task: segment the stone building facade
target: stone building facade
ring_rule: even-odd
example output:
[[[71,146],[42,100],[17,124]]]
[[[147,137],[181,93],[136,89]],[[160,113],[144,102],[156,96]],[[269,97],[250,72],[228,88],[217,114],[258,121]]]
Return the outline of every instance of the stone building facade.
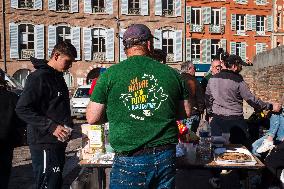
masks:
[[[208,69],[212,59],[216,54],[217,49],[221,47],[231,54],[236,54],[242,57],[243,61],[252,61],[253,57],[257,54],[271,48],[271,33],[273,29],[272,0],[233,0],[235,1],[217,0],[213,1],[209,0],[200,1],[186,0],[186,26],[187,30],[186,37],[186,59],[191,60],[195,63],[200,76],[203,76]]]
[[[57,41],[66,40],[72,43],[76,48],[78,52],[78,58],[68,73],[65,73],[65,80],[70,88],[89,83],[94,78],[98,76],[102,68],[106,68],[126,58],[123,48],[121,37],[128,26],[135,23],[142,23],[148,26],[158,40],[153,41],[155,48],[160,48],[167,52],[167,63],[173,67],[179,68],[181,62],[185,60],[184,44],[185,28],[184,24],[185,6],[185,1],[179,0],[169,0],[165,1],[159,0],[9,0],[5,1],[5,13],[1,12],[2,18],[4,13],[6,23],[5,28],[0,31],[1,38],[0,68],[4,69],[4,54],[3,47],[6,42],[6,62],[8,74],[13,76],[24,85],[27,75],[34,69],[29,60],[30,55],[42,59],[49,59],[50,53]],[[0,27],[4,27],[1,20]],[[4,34],[7,38],[4,42]]]

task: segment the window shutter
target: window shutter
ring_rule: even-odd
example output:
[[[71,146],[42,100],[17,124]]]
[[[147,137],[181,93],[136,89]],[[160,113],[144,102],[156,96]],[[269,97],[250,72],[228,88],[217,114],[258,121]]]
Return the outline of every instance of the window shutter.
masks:
[[[191,22],[191,6],[186,6],[186,24],[190,24]]]
[[[175,16],[181,16],[181,0],[175,0]]]
[[[155,15],[157,15],[161,16],[162,14],[162,0],[156,0],[155,3]]]
[[[248,30],[252,30],[252,17],[251,16],[253,15],[248,15],[247,13],[246,18],[247,18],[246,21],[246,29]]]
[[[35,25],[35,53],[35,57],[39,59],[43,59],[45,58],[44,55],[44,25]]]
[[[71,33],[72,39],[71,41],[75,48],[76,48],[77,52],[77,56],[76,60],[80,60],[81,59],[80,54],[81,49],[80,40],[80,27],[73,27],[71,29]]]
[[[109,14],[113,14],[113,0],[106,0],[105,6],[106,10],[106,13]]]
[[[92,13],[92,11],[91,0],[84,0],[84,12],[87,13]]]
[[[149,7],[148,2],[148,0],[140,0],[141,8],[141,15],[149,15],[148,9],[149,11],[148,5]]]
[[[124,51],[123,38],[122,40],[123,35],[126,30],[127,29],[121,29],[120,34],[120,61],[122,61],[126,59],[127,59],[127,57]]]
[[[272,32],[273,30],[273,16],[269,15],[268,17],[267,15],[267,31],[268,31]]]
[[[112,28],[107,30],[106,41],[106,60],[109,61],[114,61],[114,29]]]
[[[206,52],[207,48],[206,49],[207,41],[206,39],[201,39],[201,51],[202,63],[206,63],[206,54],[207,56]]]
[[[207,64],[211,64],[212,59],[211,56],[211,40],[209,39],[207,39],[206,50],[206,58],[207,56],[206,61]]]
[[[18,25],[14,23],[9,23],[10,37],[10,58],[14,59],[18,59],[19,57],[19,36]]]
[[[155,30],[154,37],[155,35],[154,44],[154,48],[157,49],[162,49],[162,30]]]
[[[121,14],[128,14],[128,0],[121,0]]]
[[[79,3],[78,5],[78,0],[71,0],[71,12],[74,12],[72,13],[76,12],[80,11],[78,10],[79,8],[78,9]]]
[[[251,15],[251,21],[252,25],[251,23],[252,27],[252,30],[255,31],[256,31],[256,15]]]
[[[231,14],[231,30],[236,30],[236,14]]]
[[[262,51],[262,43],[256,43],[256,54],[263,52]]]
[[[265,52],[266,50],[266,43],[262,43],[262,52]]]
[[[34,8],[40,10],[42,10],[42,0],[35,0],[34,3]]]
[[[176,30],[175,33],[175,46],[174,57],[174,61],[177,62],[182,61],[182,30]]]
[[[48,26],[48,56],[50,59],[50,56],[55,45],[56,45],[57,41],[56,26]]]
[[[222,47],[224,51],[227,52],[226,43],[226,39],[221,39],[220,41],[221,49]]]
[[[18,8],[18,0],[11,0],[11,8]]]
[[[221,24],[226,25],[226,8],[225,7],[221,7]]]
[[[202,16],[203,24],[210,24],[211,20],[211,7],[202,7]]]
[[[84,37],[83,35],[84,41],[84,60],[92,60],[92,32],[91,34],[92,30],[91,28],[83,28],[83,33]]]
[[[241,57],[244,62],[246,62],[246,42],[242,42],[241,45]]]
[[[190,61],[191,59],[191,38],[186,38],[186,61]]]
[[[48,0],[48,9],[51,10],[55,11],[56,9],[56,0]]]
[[[230,42],[230,54],[234,54],[235,56],[236,52],[236,42]]]

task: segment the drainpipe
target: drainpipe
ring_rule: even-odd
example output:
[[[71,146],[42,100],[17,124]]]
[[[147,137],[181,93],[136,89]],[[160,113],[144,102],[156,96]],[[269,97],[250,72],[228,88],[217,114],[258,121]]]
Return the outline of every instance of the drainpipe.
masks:
[[[3,47],[4,57],[3,55],[4,61],[3,59],[4,63],[4,70],[7,74],[7,68],[6,53],[6,29],[5,16],[6,12],[5,11],[5,0],[2,0],[2,20],[3,28],[2,26],[3,30]]]

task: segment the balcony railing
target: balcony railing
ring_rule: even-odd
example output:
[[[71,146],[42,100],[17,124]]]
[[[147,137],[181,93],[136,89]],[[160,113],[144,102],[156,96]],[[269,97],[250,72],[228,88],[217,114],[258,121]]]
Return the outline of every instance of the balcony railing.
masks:
[[[68,5],[58,4],[57,7],[57,11],[69,11],[70,10],[70,6]]]
[[[19,7],[22,8],[33,8],[34,6],[34,5],[33,1],[29,1],[25,2],[24,1],[20,1],[19,3]]]
[[[97,53],[93,53],[93,60],[99,62],[101,61],[105,61],[106,57],[105,56],[105,52],[95,52]]]
[[[265,31],[256,31],[256,34],[260,36],[265,35]]]
[[[167,54],[166,61],[167,62],[174,62],[174,54]]]
[[[22,49],[21,52],[21,59],[30,59],[31,55],[32,56],[34,57],[35,55],[35,51],[32,49]]]
[[[202,25],[190,24],[190,28],[189,31],[191,32],[204,33],[204,25]]]
[[[244,30],[237,30],[236,34],[239,35],[246,35],[246,31]]]
[[[174,14],[174,10],[170,9],[164,9],[163,8],[162,15],[167,16],[173,16]]]
[[[93,13],[104,13],[105,12],[105,8],[103,7],[93,7]]]
[[[140,11],[141,13],[140,8],[129,8],[129,12],[127,13],[135,15],[140,15]]]
[[[210,33],[213,34],[224,34],[225,30],[225,29],[224,25],[210,25],[209,30]]]

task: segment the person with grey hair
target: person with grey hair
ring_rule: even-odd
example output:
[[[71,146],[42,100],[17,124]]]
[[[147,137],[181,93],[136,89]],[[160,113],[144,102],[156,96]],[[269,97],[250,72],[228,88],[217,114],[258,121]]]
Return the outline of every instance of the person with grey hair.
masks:
[[[180,113],[184,108],[184,104],[188,98],[186,90],[179,74],[172,68],[153,59],[152,60],[153,40],[153,36],[149,28],[142,24],[135,24],[128,27],[123,36],[123,42],[127,59],[111,67],[102,75],[99,78],[87,109],[87,120],[89,124],[103,123],[105,113],[109,121],[109,135],[110,143],[116,153],[114,159],[110,177],[110,188],[175,188],[175,176],[176,170],[175,166],[176,144],[178,141],[178,132],[176,120],[184,116]]]
[[[188,99],[191,106],[191,116],[185,120],[183,121],[190,130],[196,133],[200,122],[200,118],[202,113],[203,113],[205,107],[205,103],[204,94],[202,90],[202,88],[195,76],[195,67],[193,63],[189,61],[182,63],[181,68],[181,76],[184,81],[189,92],[189,99]]]

